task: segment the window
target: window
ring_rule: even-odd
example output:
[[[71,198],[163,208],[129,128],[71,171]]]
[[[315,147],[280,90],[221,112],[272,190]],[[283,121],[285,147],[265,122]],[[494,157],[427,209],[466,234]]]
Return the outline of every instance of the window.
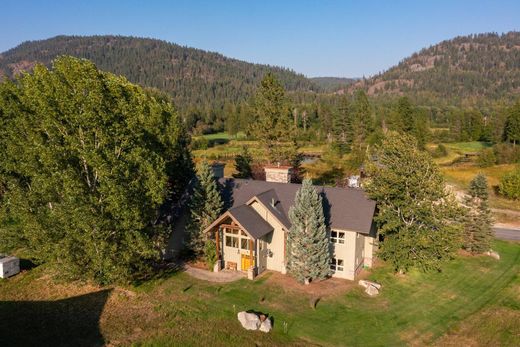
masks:
[[[228,235],[227,234],[225,238],[226,242],[226,246],[229,247],[238,248],[238,237]]]
[[[330,241],[331,243],[344,244],[345,242],[345,232],[341,232],[332,230],[330,234]]]
[[[344,264],[343,259],[332,258],[330,262],[330,269],[336,271],[343,271],[344,269]]]
[[[249,239],[243,238],[241,238],[241,249],[248,250],[249,250]]]

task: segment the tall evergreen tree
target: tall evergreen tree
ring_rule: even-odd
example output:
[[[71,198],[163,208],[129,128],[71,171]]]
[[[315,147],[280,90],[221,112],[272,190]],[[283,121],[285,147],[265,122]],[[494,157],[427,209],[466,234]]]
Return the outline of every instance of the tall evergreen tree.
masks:
[[[187,224],[188,238],[188,247],[198,256],[204,255],[205,249],[210,248],[205,244],[210,240],[209,235],[202,232],[206,228],[220,216],[223,208],[223,201],[219,190],[218,185],[211,168],[207,161],[203,161],[200,165],[198,170],[197,179],[190,204],[190,216]]]
[[[415,129],[415,125],[414,110],[410,101],[408,97],[404,96],[399,99],[397,104],[396,117],[397,115],[396,123],[397,127],[396,130],[405,132],[410,133]]]
[[[504,135],[506,140],[515,144],[520,143],[520,99],[511,109],[507,118],[506,123],[504,129]]]
[[[239,178],[252,178],[252,168],[251,166],[253,159],[246,146],[243,146],[241,153],[235,156],[235,169],[237,172],[232,177]]]
[[[482,174],[478,174],[470,183],[469,192],[468,196],[465,202],[468,210],[466,214],[464,238],[464,248],[474,253],[482,253],[489,250],[493,239],[492,222],[493,222],[488,203],[488,190],[486,177]]]
[[[397,271],[403,272],[413,267],[426,271],[433,269],[440,270],[444,262],[452,257],[461,244],[461,220],[463,215],[454,198],[446,192],[444,179],[428,153],[418,150],[416,141],[411,135],[389,131],[381,145],[376,146],[373,161],[366,166],[370,177],[365,186],[371,198],[377,201],[379,212],[375,219],[379,226],[379,230],[384,239],[380,246],[380,256],[392,263]]]
[[[312,280],[325,278],[331,274],[330,265],[330,256],[329,243],[325,221],[322,198],[315,189],[310,179],[304,179],[301,187],[296,194],[294,205],[289,209],[289,217],[292,225],[287,237],[287,267],[288,273],[302,283],[309,284]]]
[[[342,96],[340,102],[338,109],[333,115],[332,124],[332,129],[336,145],[341,153],[343,153],[347,151],[352,143],[352,121],[351,116],[350,107],[347,96]]]
[[[278,79],[272,73],[267,73],[263,79],[254,99],[254,119],[250,126],[250,132],[255,138],[259,140],[265,151],[267,157],[270,162],[283,161],[287,160],[287,154],[284,150],[283,142],[290,140],[292,125],[292,116],[290,110],[288,101],[286,97],[284,88]]]

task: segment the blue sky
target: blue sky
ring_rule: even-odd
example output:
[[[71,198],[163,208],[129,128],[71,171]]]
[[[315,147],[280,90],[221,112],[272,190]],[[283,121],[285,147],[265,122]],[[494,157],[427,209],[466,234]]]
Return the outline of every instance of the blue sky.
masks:
[[[62,34],[72,35],[115,34],[157,38],[183,45],[219,52],[227,56],[253,62],[284,66],[309,76],[332,76],[353,77],[368,76],[388,68],[419,49],[456,36],[484,32],[505,32],[520,29],[520,1],[441,0],[333,1],[322,0],[276,1],[229,0],[225,1],[139,1],[135,0],[115,1],[61,1],[21,1],[1,0],[0,5],[0,53],[26,40],[43,39]]]

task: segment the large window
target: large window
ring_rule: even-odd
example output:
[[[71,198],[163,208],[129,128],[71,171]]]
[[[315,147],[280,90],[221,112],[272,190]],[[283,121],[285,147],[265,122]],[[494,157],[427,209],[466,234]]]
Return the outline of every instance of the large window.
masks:
[[[341,232],[332,230],[330,234],[330,241],[331,243],[344,244],[345,242],[345,232]]]
[[[238,247],[238,237],[229,235],[226,235],[225,239],[226,243],[225,243],[227,247],[239,248]]]
[[[332,258],[330,262],[330,269],[336,271],[343,271],[344,269],[344,264],[343,259],[333,258]]]

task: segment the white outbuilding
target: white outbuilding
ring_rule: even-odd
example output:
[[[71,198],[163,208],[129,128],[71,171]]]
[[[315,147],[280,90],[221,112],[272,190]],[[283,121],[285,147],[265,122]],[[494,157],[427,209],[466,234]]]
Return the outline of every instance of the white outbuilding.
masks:
[[[0,253],[0,278],[7,278],[17,274],[20,272],[20,262],[19,258],[13,256],[9,256],[1,255]]]

